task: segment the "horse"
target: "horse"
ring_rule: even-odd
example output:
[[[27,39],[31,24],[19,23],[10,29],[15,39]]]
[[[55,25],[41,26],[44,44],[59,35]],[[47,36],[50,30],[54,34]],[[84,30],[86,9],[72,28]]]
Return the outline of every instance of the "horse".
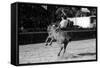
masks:
[[[59,45],[60,46],[60,50],[58,54],[59,57],[62,50],[65,50],[63,52],[63,56],[65,54],[66,48],[68,44],[71,39],[70,35],[68,34],[69,33],[60,29],[55,29],[57,28],[55,24],[48,26],[48,30],[50,30],[48,32],[49,36],[47,37],[46,44],[48,39],[49,38],[51,38],[50,45],[52,44],[53,40],[57,40],[56,41]],[[49,33],[50,33],[50,34],[49,35]],[[47,46],[48,45],[46,45],[46,46]]]

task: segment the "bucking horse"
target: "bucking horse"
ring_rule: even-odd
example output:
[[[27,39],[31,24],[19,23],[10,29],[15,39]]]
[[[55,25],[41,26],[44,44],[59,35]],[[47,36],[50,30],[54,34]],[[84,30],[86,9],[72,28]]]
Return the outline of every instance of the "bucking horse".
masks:
[[[71,40],[71,38],[70,34],[66,31],[61,30],[60,28],[58,29],[57,30],[57,25],[55,24],[51,24],[53,25],[49,25],[47,29],[48,35],[48,36],[45,42],[46,43],[45,46],[50,45],[51,45],[54,40],[59,44],[57,45],[61,48],[60,49],[58,53],[58,55],[59,57],[62,50],[63,52],[63,56],[65,54],[66,50],[66,48],[68,44]]]

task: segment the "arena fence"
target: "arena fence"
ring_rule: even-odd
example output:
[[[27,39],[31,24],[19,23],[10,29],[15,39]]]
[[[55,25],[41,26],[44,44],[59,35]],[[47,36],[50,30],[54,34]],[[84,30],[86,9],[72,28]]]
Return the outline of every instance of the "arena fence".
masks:
[[[45,42],[46,38],[48,35],[48,33],[46,32],[26,32],[22,33],[18,33],[18,41],[19,45],[28,44],[38,43],[42,43]],[[65,32],[71,33],[70,34],[72,38],[72,41],[85,39],[96,38],[96,32],[97,34],[96,30],[70,30]]]

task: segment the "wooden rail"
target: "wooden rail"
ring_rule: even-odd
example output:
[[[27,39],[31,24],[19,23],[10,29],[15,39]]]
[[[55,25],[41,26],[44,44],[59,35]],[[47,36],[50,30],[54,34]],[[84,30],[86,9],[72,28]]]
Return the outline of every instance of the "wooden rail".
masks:
[[[69,30],[67,31],[63,31],[66,32],[84,32],[93,31],[97,31],[95,30]],[[44,33],[48,33],[46,32],[24,32],[20,33],[17,33],[21,35],[22,34],[33,34]]]

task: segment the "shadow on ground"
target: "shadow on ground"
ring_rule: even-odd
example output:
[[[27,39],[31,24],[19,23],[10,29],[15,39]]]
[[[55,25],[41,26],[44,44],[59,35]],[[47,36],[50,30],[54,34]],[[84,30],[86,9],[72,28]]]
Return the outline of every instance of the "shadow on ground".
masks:
[[[63,56],[58,57],[58,60],[60,61],[60,60],[67,60],[70,61],[70,59],[73,60],[77,59],[78,61],[80,59],[82,60],[83,58],[86,58],[86,59],[91,59],[91,58],[96,57],[96,53],[94,52],[93,53],[89,53],[89,52],[88,53],[79,53],[79,54],[73,54],[73,53],[70,53],[66,55],[63,55]],[[92,57],[90,58],[90,57]],[[88,58],[89,57],[89,58]]]

